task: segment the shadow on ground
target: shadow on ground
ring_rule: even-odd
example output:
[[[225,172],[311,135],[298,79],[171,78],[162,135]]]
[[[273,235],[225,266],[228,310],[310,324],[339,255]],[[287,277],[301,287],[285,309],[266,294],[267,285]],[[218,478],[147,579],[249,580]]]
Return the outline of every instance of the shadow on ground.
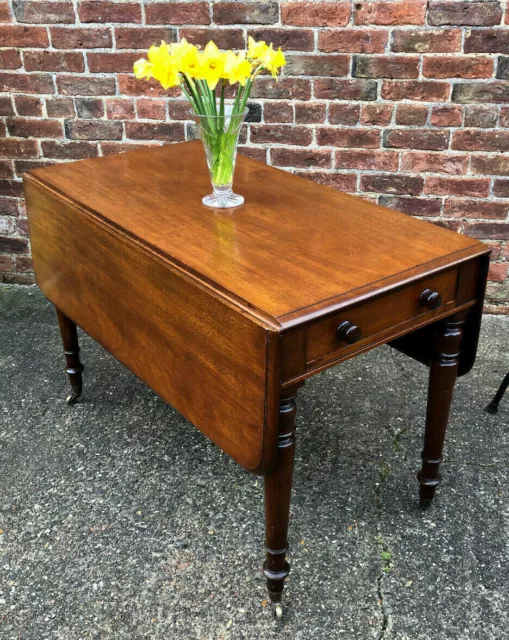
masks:
[[[443,480],[435,506],[426,513],[418,511],[415,473],[419,465],[426,391],[426,369],[384,346],[310,380],[299,395],[298,440],[290,538],[292,571],[285,593],[285,620],[278,624],[271,613],[260,568],[263,557],[262,481],[244,472],[87,336],[82,337],[82,354],[86,369],[83,401],[71,409],[64,402],[67,389],[57,323],[51,306],[35,288],[1,287],[0,296],[0,529],[0,640],[233,639],[463,640],[508,638],[509,621],[509,396],[496,417],[483,410],[509,366],[509,318],[486,317],[475,371],[459,381],[446,446]]]

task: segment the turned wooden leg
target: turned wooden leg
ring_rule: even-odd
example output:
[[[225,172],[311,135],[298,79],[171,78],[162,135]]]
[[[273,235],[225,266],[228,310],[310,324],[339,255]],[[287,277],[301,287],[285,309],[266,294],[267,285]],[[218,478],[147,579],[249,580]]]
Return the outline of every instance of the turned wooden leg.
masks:
[[[421,506],[426,507],[430,504],[435,495],[436,488],[440,482],[439,467],[442,460],[442,453],[454,388],[457,376],[461,341],[463,333],[464,314],[456,314],[439,323],[435,336],[435,346],[430,371],[424,445],[422,456],[422,469],[418,474],[420,489]]]
[[[66,401],[69,405],[74,405],[82,392],[82,372],[84,368],[80,361],[79,355],[80,347],[79,349],[76,324],[65,315],[61,311],[57,309],[57,314],[64,350],[66,361],[66,367],[65,371],[69,377],[72,393],[67,396]]]
[[[296,409],[295,398],[297,389],[295,387],[281,391],[278,445],[278,461],[275,469],[264,478],[265,494],[266,541],[266,560],[264,564],[264,571],[270,598],[275,608],[275,612],[278,618],[282,617],[281,599],[285,580],[290,568],[286,558],[288,547],[287,539],[295,446],[295,421]]]

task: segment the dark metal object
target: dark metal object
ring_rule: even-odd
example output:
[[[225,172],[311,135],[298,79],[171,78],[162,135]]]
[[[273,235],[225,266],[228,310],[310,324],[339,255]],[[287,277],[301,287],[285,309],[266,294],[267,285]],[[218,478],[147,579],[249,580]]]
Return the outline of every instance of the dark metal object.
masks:
[[[498,407],[501,400],[504,394],[509,386],[509,373],[507,373],[502,382],[495,396],[486,408],[486,411],[491,414],[496,414],[498,411]]]
[[[338,327],[336,331],[337,337],[341,340],[343,340],[350,344],[354,343],[361,339],[362,335],[362,332],[360,328],[349,321],[343,321]]]
[[[420,303],[428,309],[431,310],[437,309],[442,303],[442,297],[440,293],[431,289],[425,289],[422,293],[420,297]]]
[[[57,308],[57,315],[63,343],[66,362],[66,367],[65,372],[68,374],[72,392],[66,398],[67,404],[71,406],[76,404],[77,399],[82,395],[82,373],[85,367],[80,363],[79,353],[80,349],[78,343],[77,328],[75,323]]]

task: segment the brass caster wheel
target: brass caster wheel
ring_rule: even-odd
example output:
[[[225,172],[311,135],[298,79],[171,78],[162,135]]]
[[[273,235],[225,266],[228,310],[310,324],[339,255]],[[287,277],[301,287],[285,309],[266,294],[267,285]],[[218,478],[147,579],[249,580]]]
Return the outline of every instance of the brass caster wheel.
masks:
[[[66,403],[70,406],[72,406],[76,404],[78,397],[76,394],[72,393],[66,397]]]
[[[277,619],[280,620],[283,618],[283,612],[282,605],[279,603],[278,603],[274,605],[274,612]]]

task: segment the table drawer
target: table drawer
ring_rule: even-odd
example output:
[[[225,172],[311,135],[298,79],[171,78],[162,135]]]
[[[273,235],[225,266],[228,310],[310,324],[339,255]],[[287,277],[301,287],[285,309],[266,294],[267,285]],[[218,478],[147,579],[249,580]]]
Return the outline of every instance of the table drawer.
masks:
[[[419,281],[410,285],[329,316],[311,325],[307,331],[306,360],[308,364],[312,363],[317,364],[330,361],[346,353],[352,352],[364,346],[386,330],[393,329],[396,334],[398,326],[414,322],[416,325],[425,320],[441,313],[455,305],[458,274],[458,269],[452,269]]]

